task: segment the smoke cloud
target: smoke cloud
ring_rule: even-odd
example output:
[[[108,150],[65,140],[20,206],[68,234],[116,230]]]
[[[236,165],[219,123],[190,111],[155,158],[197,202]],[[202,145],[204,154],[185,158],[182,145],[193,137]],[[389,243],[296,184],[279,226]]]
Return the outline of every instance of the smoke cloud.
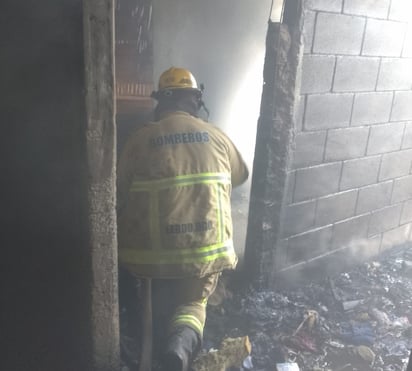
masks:
[[[198,82],[205,84],[204,100],[210,111],[209,121],[219,127],[228,134],[240,150],[251,171],[253,162],[257,122],[259,114],[263,80],[263,68],[267,27],[271,6],[271,0],[210,0],[206,1],[182,0],[153,0],[153,10],[154,82],[158,81],[158,77],[163,71],[172,66],[188,68],[194,74]],[[244,247],[250,187],[250,181],[234,192],[233,204],[234,214],[235,241],[238,251]]]

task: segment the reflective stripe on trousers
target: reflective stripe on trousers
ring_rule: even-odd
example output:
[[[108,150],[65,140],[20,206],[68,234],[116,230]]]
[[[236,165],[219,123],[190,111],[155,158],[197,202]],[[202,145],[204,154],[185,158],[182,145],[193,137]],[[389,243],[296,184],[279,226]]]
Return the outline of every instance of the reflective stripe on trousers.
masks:
[[[171,321],[169,331],[173,332],[176,327],[183,326],[187,326],[191,328],[197,332],[202,338],[206,319],[206,311],[207,299],[201,299],[201,300],[182,305],[177,308],[175,313]]]

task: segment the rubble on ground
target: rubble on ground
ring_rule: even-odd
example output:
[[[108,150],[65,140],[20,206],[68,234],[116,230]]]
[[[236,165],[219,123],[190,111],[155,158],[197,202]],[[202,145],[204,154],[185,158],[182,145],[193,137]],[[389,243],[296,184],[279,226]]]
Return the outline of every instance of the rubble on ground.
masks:
[[[289,370],[314,371],[405,371],[409,352],[412,347],[412,248],[400,248],[385,254],[374,261],[362,264],[351,271],[328,277],[320,281],[308,283],[301,287],[291,290],[259,291],[249,290],[235,294],[218,305],[209,305],[204,338],[204,351],[218,347],[220,341],[226,337],[249,336],[252,346],[250,358],[239,368],[231,368],[230,371],[246,370],[263,371]]]
[[[259,291],[248,289],[242,292],[231,293],[224,285],[218,288],[218,294],[210,299],[202,353],[217,351],[224,339],[249,337],[251,344],[251,353],[243,361],[241,366],[227,368],[230,371],[405,371],[412,343],[412,247],[403,247],[384,254],[374,261],[369,261],[349,271],[292,289]],[[126,335],[125,327],[127,323],[121,311],[122,370],[133,371],[138,369],[138,345],[134,339]]]
[[[241,367],[245,359],[247,359],[251,352],[251,345],[248,336],[244,336],[237,338],[227,338],[223,339],[219,349],[214,349],[207,352],[202,352],[197,356],[192,365],[192,371],[224,371],[229,368],[234,367]]]

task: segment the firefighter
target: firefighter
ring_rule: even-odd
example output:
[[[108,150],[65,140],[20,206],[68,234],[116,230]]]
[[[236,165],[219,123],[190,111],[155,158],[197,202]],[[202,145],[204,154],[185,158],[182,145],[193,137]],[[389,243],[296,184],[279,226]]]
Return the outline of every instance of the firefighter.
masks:
[[[158,102],[154,112],[154,120],[136,130],[127,141],[118,162],[118,212],[119,264],[135,276],[152,279],[154,293],[160,292],[161,301],[160,310],[168,311],[167,328],[161,329],[166,339],[162,358],[167,370],[186,371],[201,345],[206,316],[207,299],[215,290],[219,276],[223,270],[236,268],[237,259],[233,245],[230,197],[232,188],[241,185],[248,177],[248,169],[235,145],[221,130],[197,117],[203,105],[202,92],[191,72],[186,69],[172,67],[161,74],[156,92],[152,95]],[[155,315],[154,326],[159,323]],[[153,299],[155,308],[157,299]]]

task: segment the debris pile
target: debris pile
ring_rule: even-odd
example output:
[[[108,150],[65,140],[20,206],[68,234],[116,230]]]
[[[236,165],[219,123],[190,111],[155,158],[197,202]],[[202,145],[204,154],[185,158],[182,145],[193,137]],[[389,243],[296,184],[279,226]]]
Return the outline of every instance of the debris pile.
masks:
[[[250,355],[251,349],[251,345],[248,336],[237,338],[225,338],[222,342],[219,349],[215,350],[214,349],[206,353],[201,353],[194,361],[192,365],[192,371],[224,371],[229,368],[242,366],[245,359]]]
[[[256,292],[250,289],[234,295],[223,301],[220,305],[208,307],[208,317],[206,325],[204,346],[205,350],[217,348],[223,338],[249,336],[252,346],[251,354],[240,368],[230,368],[231,371],[244,370],[265,371],[288,370],[315,371],[405,371],[412,343],[412,248],[401,248],[381,256],[378,260],[360,265],[351,271],[310,283],[297,289]]]

